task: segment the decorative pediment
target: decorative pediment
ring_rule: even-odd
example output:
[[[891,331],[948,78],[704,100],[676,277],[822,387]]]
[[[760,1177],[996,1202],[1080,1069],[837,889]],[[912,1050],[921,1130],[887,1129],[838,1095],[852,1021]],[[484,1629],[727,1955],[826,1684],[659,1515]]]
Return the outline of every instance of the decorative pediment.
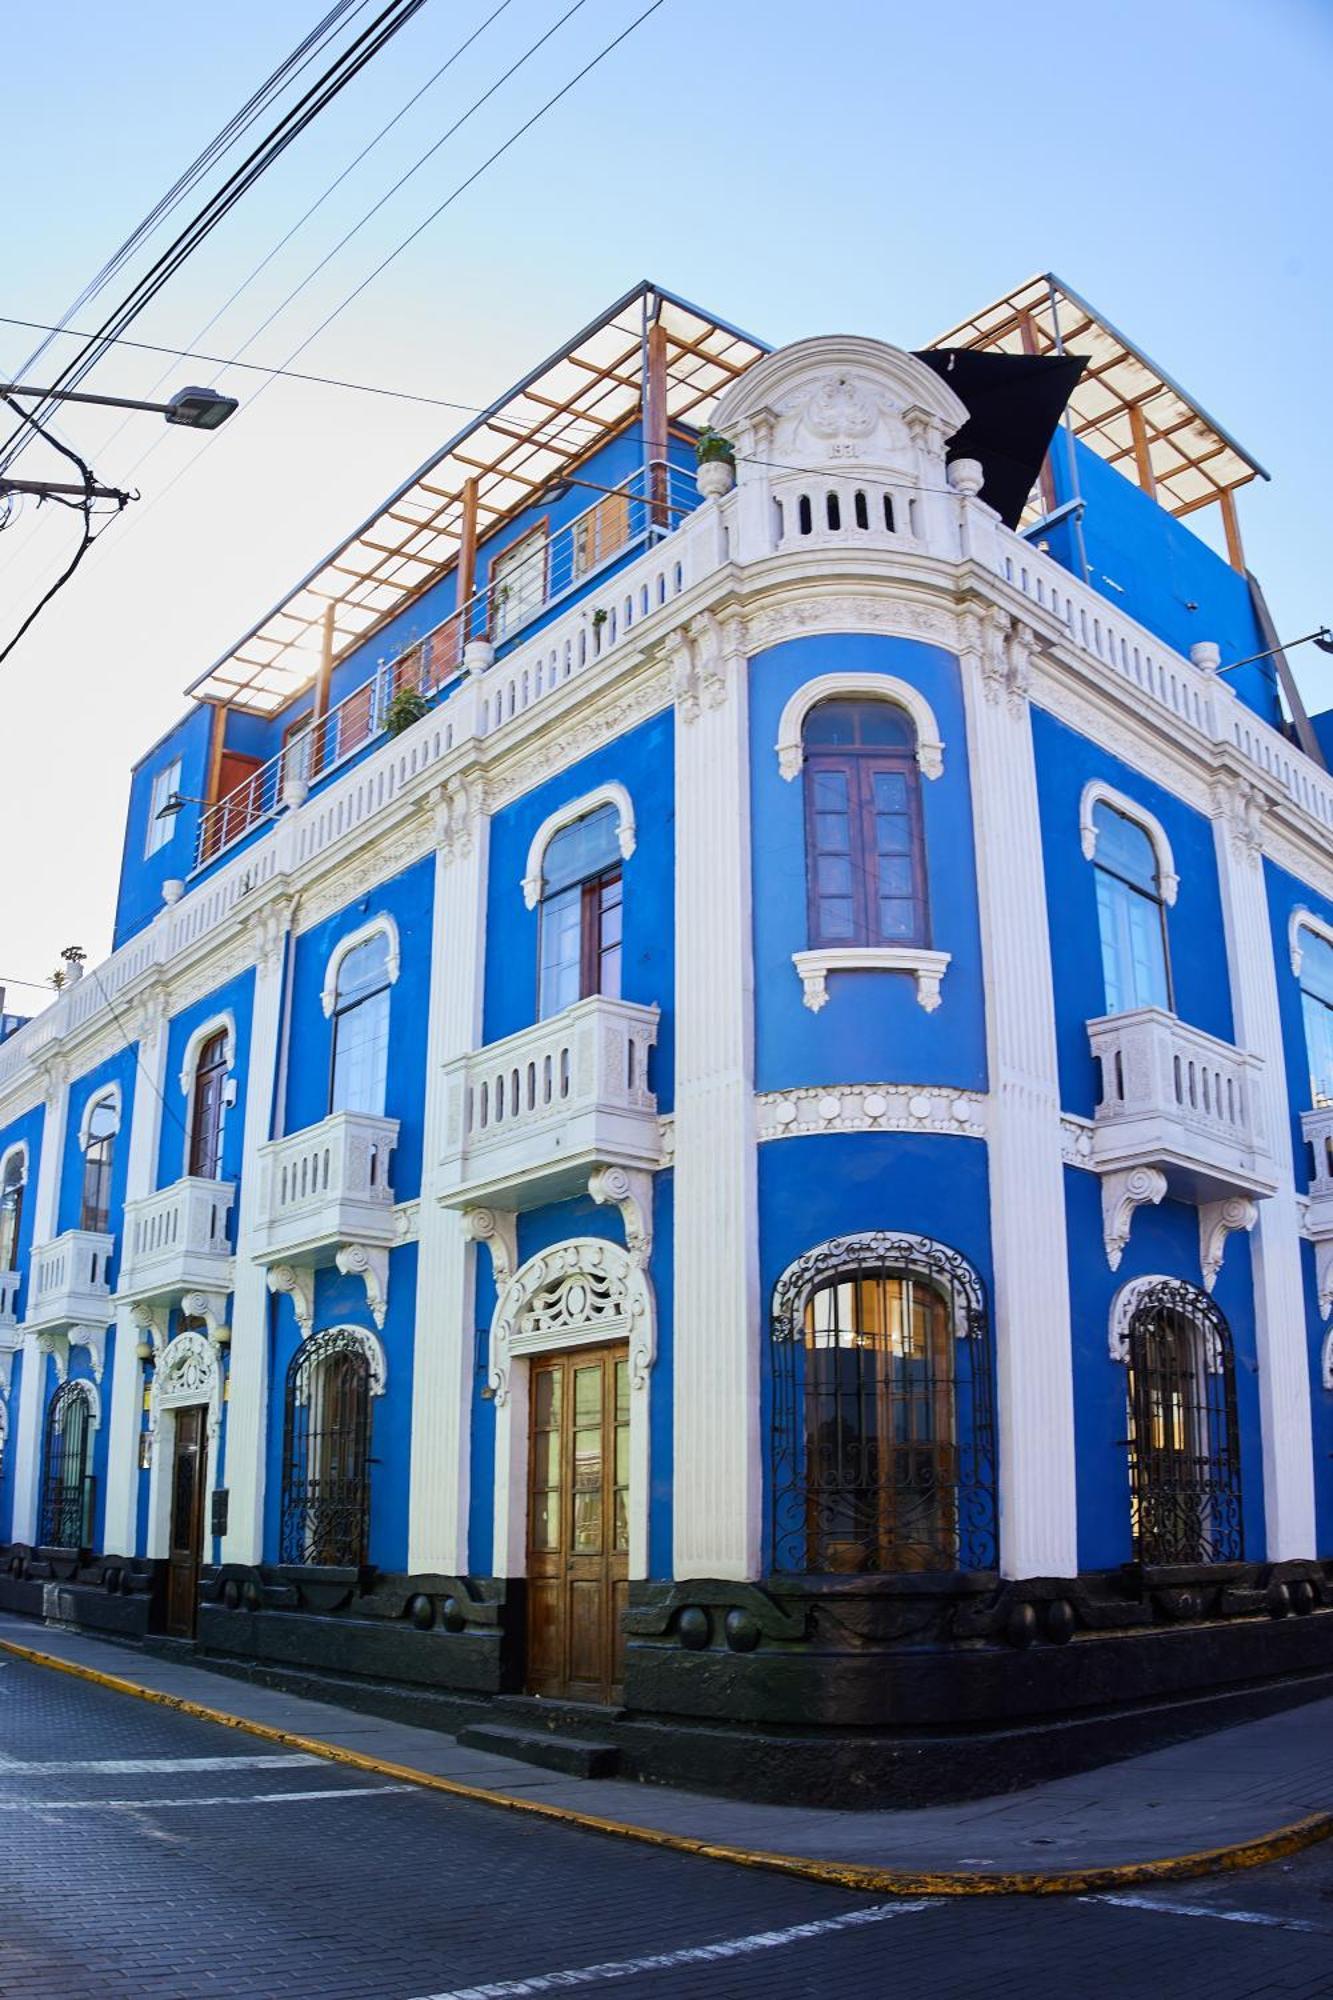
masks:
[[[627,1339],[631,1384],[644,1387],[655,1356],[655,1313],[649,1279],[634,1257],[619,1245],[602,1239],[580,1238],[560,1243],[528,1260],[502,1289],[492,1321],[489,1380],[497,1404],[507,1402],[511,1357]]]
[[[720,399],[712,425],[736,445],[743,478],[746,460],[766,460],[773,474],[822,468],[891,467],[907,473],[920,465],[922,455],[939,460],[942,475],[946,441],[968,419],[964,404],[934,371],[908,353],[876,340],[850,336],[828,336],[797,342],[758,362]]]

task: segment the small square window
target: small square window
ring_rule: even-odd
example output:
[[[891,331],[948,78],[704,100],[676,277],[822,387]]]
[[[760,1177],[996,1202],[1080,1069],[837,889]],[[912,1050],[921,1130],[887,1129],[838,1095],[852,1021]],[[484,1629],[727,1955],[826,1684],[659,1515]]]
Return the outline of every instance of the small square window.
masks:
[[[159,817],[171,797],[180,790],[182,768],[181,761],[178,757],[157,772],[152,780],[145,851],[146,856],[152,856],[171,839],[176,827],[176,814]]]

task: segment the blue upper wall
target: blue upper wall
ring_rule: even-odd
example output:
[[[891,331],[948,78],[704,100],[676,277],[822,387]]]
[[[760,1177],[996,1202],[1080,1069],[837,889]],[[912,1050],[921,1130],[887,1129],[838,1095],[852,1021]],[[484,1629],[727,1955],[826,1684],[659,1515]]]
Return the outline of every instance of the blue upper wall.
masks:
[[[115,947],[149,923],[162,907],[162,886],[168,879],[186,879],[193,863],[200,810],[198,803],[185,804],[170,823],[167,837],[152,855],[147,853],[152,789],[156,776],[178,758],[182,766],[178,789],[185,800],[199,801],[207,786],[214,709],[205,703],[194,708],[133,768],[114,930]]]
[[[985,1030],[967,744],[958,662],[939,648],[904,639],[850,634],[787,641],[755,656],[750,667],[753,928],[755,963],[756,1087],[761,1091],[839,1082],[933,1082],[976,1091],[986,1088]],[[920,784],[932,948],[951,953],[938,1008],[929,1014],[918,1004],[915,978],[905,972],[845,971],[829,975],[827,1004],[817,1014],[806,1007],[792,958],[809,946],[803,785],[780,774],[776,750],[781,712],[793,694],[819,675],[876,672],[907,682],[931,703],[945,748],[943,773]]]
[[[1223,666],[1264,649],[1267,643],[1258,624],[1247,578],[1230,567],[1185,521],[1179,520],[1077,439],[1073,444],[1078,489],[1084,502],[1082,528],[1092,587],[1187,658],[1193,645],[1205,640],[1220,645]],[[1282,722],[1273,663],[1264,661],[1227,677],[1236,694],[1271,724]],[[1050,452],[1057,507],[1074,497],[1065,436],[1059,432]],[[1080,572],[1072,525],[1064,524],[1045,535],[1052,555],[1077,576]]]

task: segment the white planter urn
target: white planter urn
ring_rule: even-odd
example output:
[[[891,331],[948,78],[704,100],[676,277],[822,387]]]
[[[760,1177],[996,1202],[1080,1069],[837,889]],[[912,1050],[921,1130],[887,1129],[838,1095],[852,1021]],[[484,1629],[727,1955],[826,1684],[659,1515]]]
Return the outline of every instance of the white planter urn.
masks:
[[[701,495],[706,499],[720,499],[730,492],[735,484],[735,468],[732,462],[720,459],[710,459],[699,464],[696,473],[696,484]]]
[[[483,674],[493,665],[495,657],[495,649],[489,641],[484,639],[474,639],[467,642],[463,652],[463,667],[466,672],[475,676]]]

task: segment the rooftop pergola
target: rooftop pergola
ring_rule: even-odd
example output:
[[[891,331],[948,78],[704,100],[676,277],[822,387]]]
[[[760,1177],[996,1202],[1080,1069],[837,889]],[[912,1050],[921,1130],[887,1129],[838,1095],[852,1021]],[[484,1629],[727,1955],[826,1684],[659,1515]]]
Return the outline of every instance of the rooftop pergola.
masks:
[[[934,348],[964,347],[1006,353],[1086,355],[1088,364],[1069,401],[1068,412],[1074,435],[1178,518],[1215,503],[1221,510],[1231,564],[1243,572],[1245,567],[1234,497],[1237,488],[1268,473],[1165,372],[1057,276],[1049,273],[1036,276],[929,343]]]
[[[764,344],[645,280],[441,447],[367,520],[186,691],[199,700],[270,715],[362,642],[452,568],[459,570],[459,603],[471,594],[477,542],[644,412],[647,457],[662,458],[672,422],[705,427],[721,392],[769,349]]]

